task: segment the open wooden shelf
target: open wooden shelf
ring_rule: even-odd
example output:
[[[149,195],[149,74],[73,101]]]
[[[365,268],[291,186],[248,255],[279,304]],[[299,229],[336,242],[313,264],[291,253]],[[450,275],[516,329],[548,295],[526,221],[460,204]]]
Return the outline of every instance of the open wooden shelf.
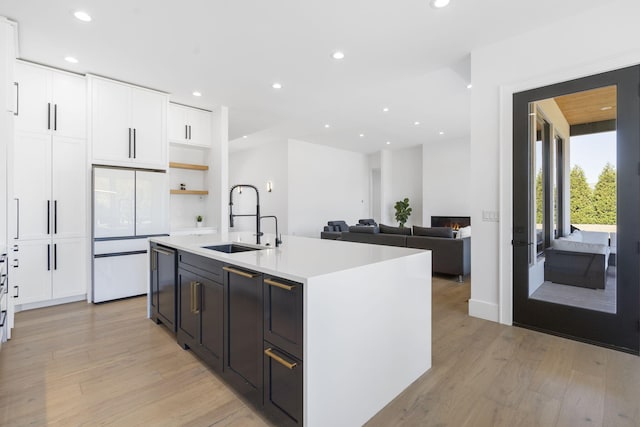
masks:
[[[169,165],[170,168],[178,168],[183,169],[196,170],[205,171],[209,169],[210,168],[206,165],[191,164],[185,163],[170,162]]]
[[[208,195],[208,191],[206,190],[181,190],[171,189],[169,194],[173,194],[194,195]]]

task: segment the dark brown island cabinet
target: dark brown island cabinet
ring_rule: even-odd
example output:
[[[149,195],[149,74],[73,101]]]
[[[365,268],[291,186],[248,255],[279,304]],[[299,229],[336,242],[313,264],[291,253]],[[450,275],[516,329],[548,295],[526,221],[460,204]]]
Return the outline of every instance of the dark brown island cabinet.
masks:
[[[249,270],[242,267],[178,250],[174,270],[175,283],[173,296],[176,305],[177,343],[185,349],[190,349],[251,404],[279,426],[303,426],[303,284]],[[160,265],[153,261],[154,252],[152,243],[152,265],[151,278],[153,291],[155,277],[159,275]],[[156,310],[152,303],[152,313]]]
[[[175,334],[177,325],[176,318],[176,253],[175,249],[163,246],[155,243],[151,243],[150,250],[150,279],[151,283],[150,290],[150,295],[151,317],[156,323],[160,323],[164,325]]]

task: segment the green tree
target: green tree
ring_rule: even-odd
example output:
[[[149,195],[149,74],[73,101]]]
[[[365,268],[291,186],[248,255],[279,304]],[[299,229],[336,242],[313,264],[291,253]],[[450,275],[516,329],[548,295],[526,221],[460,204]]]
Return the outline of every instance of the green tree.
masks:
[[[543,204],[544,206],[543,197],[543,178],[542,169],[539,169],[536,175],[535,186],[535,191],[536,213],[536,224],[542,224],[543,220]]]
[[[574,224],[593,224],[595,219],[595,212],[593,204],[593,193],[587,182],[584,171],[580,166],[576,165],[571,169],[570,176],[570,222]]]
[[[617,199],[616,194],[616,171],[613,165],[607,163],[600,174],[593,193],[593,202],[595,213],[595,223],[600,224],[616,224],[616,203]]]

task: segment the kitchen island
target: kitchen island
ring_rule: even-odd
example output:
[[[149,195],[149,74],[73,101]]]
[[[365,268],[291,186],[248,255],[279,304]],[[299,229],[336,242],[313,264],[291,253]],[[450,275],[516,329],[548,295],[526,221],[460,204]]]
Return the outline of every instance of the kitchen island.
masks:
[[[284,236],[283,245],[277,248],[255,245],[255,237],[248,233],[225,233],[218,235],[151,237],[151,269],[150,310],[157,302],[153,286],[154,271],[159,271],[157,255],[167,251],[176,253],[175,327],[178,343],[193,350],[227,382],[279,425],[332,426],[356,426],[364,423],[431,367],[431,251],[288,236]],[[231,243],[261,249],[234,253],[219,252],[205,247]]]

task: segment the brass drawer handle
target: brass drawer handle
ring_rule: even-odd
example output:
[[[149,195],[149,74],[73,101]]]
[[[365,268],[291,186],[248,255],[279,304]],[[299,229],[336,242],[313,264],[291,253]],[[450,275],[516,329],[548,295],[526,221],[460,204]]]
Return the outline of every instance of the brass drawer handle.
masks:
[[[228,272],[232,273],[248,278],[254,278],[258,276],[258,274],[256,273],[250,273],[240,270],[225,266],[222,269]]]
[[[289,285],[274,281],[270,279],[264,279],[265,283],[288,291],[292,291],[296,286],[292,285]]]
[[[198,314],[200,313],[199,302],[199,288],[201,285],[201,283],[196,281],[195,283],[194,281],[194,291],[195,289],[194,298],[194,314]]]
[[[194,305],[195,307],[194,301],[195,293],[194,291],[195,283],[196,282],[192,281],[190,283],[190,312],[193,314],[195,310]]]
[[[283,358],[274,353],[273,352],[271,348],[268,348],[264,350],[265,354],[287,368],[291,370],[293,370],[297,365],[296,361],[292,363],[287,361]]]

